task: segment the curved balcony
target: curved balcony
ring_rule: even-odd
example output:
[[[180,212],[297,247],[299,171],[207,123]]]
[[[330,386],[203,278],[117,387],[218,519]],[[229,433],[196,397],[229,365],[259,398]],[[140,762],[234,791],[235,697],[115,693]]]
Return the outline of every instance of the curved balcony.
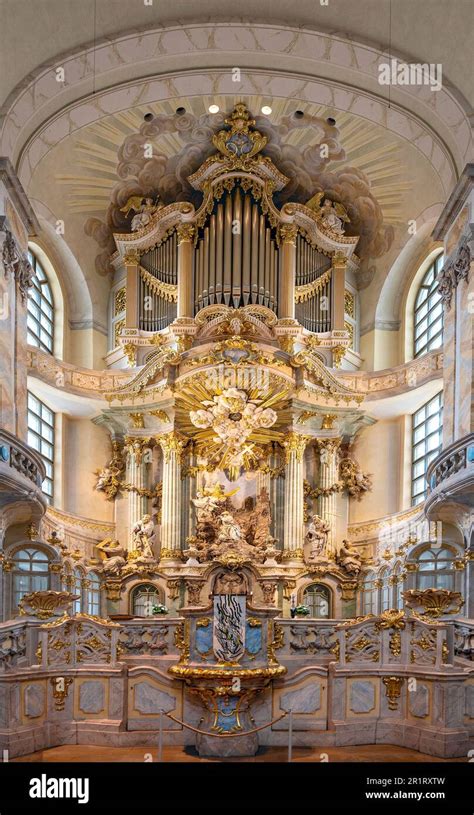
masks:
[[[450,508],[460,508],[464,511],[468,511],[474,508],[474,433],[471,433],[448,446],[430,464],[427,471],[428,494],[425,505],[425,511],[428,517],[438,515],[442,509],[447,521]]]
[[[43,511],[46,506],[46,500],[42,491],[42,483],[45,476],[45,465],[40,455],[34,450],[15,436],[4,430],[0,430],[0,508],[14,503],[27,501],[40,504]]]

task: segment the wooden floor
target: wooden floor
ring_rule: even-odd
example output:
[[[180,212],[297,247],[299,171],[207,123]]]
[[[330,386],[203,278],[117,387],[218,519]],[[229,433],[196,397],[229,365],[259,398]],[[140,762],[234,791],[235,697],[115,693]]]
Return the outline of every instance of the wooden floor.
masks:
[[[390,745],[350,746],[352,747],[304,748],[293,748],[293,762],[320,762],[326,760],[333,762],[442,762],[446,761],[463,762],[466,758],[442,759],[420,753],[414,750]],[[117,748],[81,745],[64,745],[30,754],[12,760],[18,762],[137,762],[150,761],[150,754],[153,762],[157,760],[157,750],[144,747],[123,747]],[[171,762],[222,761],[214,758],[204,759],[199,757],[194,748],[186,747],[170,746],[163,749],[163,761]],[[276,762],[286,762],[288,758],[287,748],[277,747],[261,747],[255,757],[232,759],[223,759],[229,761]]]

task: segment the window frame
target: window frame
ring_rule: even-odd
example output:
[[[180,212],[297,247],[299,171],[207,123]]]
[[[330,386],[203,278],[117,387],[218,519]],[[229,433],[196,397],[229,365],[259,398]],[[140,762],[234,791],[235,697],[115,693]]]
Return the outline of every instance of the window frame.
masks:
[[[55,306],[52,288],[46,271],[34,252],[28,248],[28,258],[34,273],[32,277],[32,286],[29,290],[27,301],[27,343],[45,352],[54,355],[55,333]],[[47,336],[47,343],[42,339],[42,331]],[[35,291],[38,297],[38,301],[34,296]],[[39,312],[39,317],[35,312],[36,308]],[[31,325],[32,320],[35,325],[34,329]],[[48,314],[48,307],[51,311],[51,315]]]
[[[331,589],[323,583],[314,582],[306,585],[303,591],[302,602],[310,608],[310,613],[309,618],[314,619],[331,619],[332,609],[332,596]],[[312,609],[310,603],[307,602],[307,595],[310,590],[316,588],[321,591],[314,591],[310,594],[325,596],[328,606],[328,612],[326,616],[317,616],[312,613]]]
[[[432,261],[425,272],[415,295],[413,317],[413,358],[418,358],[432,350],[443,347],[444,316],[441,297],[438,291],[438,277],[444,263],[444,256],[441,252]],[[417,351],[417,344],[424,335],[426,335],[426,341]],[[430,321],[430,316],[440,306],[440,314]],[[426,291],[426,297],[416,305],[422,291]],[[440,326],[430,338],[429,334],[433,326]],[[420,332],[420,327],[426,319],[426,328]],[[426,305],[427,307],[426,315],[419,316]],[[425,281],[433,274],[433,279],[430,284]],[[439,343],[435,342],[439,339]]]
[[[411,505],[416,506],[425,500],[427,491],[426,474],[429,465],[437,456],[442,448],[443,408],[443,391],[439,391],[436,395],[423,404],[412,414],[411,443],[412,458],[411,463]],[[426,450],[428,441],[436,435],[438,435],[438,443],[437,447],[430,450]],[[415,458],[415,449],[423,440],[425,447],[425,452],[421,455]],[[428,424],[435,416],[439,418],[436,429],[428,432]],[[415,469],[421,462],[423,466],[423,471],[422,475],[415,475]],[[422,438],[416,440],[416,435],[422,426],[426,430]],[[437,410],[430,413],[429,408],[435,401],[439,402]],[[422,478],[423,488],[422,492],[416,489],[416,484]],[[424,411],[424,418],[417,422],[416,418],[422,411]]]
[[[40,454],[45,463],[47,472],[42,485],[42,490],[47,499],[48,503],[52,506],[54,499],[54,478],[55,456],[55,436],[56,414],[49,407],[30,391],[27,391],[27,430],[28,444]],[[43,452],[43,443],[49,445],[52,449],[52,456],[50,457]],[[40,429],[39,431],[33,426],[31,420],[33,416],[39,423]],[[51,432],[51,440],[44,432],[44,428],[48,428]],[[31,405],[33,399],[39,410],[34,410]],[[32,442],[33,436],[40,446],[36,446]],[[45,484],[50,485],[50,489],[45,489]],[[48,467],[50,468],[51,475],[48,474]],[[51,420],[45,418],[49,414]]]
[[[19,612],[19,603],[24,596],[29,593],[35,591],[46,591],[51,589],[51,571],[50,567],[51,561],[47,553],[39,547],[25,542],[11,556],[12,563],[11,604],[12,613]],[[34,556],[38,554],[42,555],[42,558],[36,560],[36,563],[46,564],[48,568],[35,571],[34,568],[26,569],[18,569],[17,563],[28,563],[34,566]],[[28,586],[25,590],[16,588],[17,580],[18,576],[27,579]],[[44,578],[44,586],[40,587],[34,582],[40,578]],[[33,554],[28,558],[18,558],[24,552],[30,552]]]

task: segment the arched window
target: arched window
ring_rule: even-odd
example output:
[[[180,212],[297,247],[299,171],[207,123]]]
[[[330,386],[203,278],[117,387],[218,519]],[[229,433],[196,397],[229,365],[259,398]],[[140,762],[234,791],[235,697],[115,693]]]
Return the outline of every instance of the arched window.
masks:
[[[13,562],[13,568],[12,575],[13,579],[12,592],[12,604],[13,608],[17,608],[19,603],[23,596],[31,592],[49,590],[50,586],[49,560],[46,553],[36,548],[28,546],[17,551],[12,558]]]
[[[361,610],[363,615],[368,614],[376,614],[377,600],[375,582],[375,575],[373,572],[369,572],[364,575],[362,585],[362,606]]]
[[[46,476],[42,485],[42,489],[49,503],[52,504],[53,500],[54,439],[55,423],[55,415],[45,404],[35,397],[32,393],[28,392],[28,409],[27,414],[28,436],[28,444],[40,453],[45,464],[46,470]]]
[[[434,548],[426,549],[420,553],[417,559],[418,567],[416,582],[416,587],[421,590],[430,588],[454,590],[455,586],[455,576],[454,561],[456,558],[455,553],[450,549],[446,547],[442,547],[438,549]]]
[[[82,610],[82,592],[83,584],[82,586],[83,575],[82,571],[78,568],[73,569],[73,585],[71,591],[72,594],[79,595],[78,599],[74,601],[73,606],[73,613],[76,614],[80,613]]]
[[[402,569],[401,564],[398,563],[395,567],[393,571],[393,575],[394,581],[393,603],[392,607],[398,610],[403,610],[403,584]]]
[[[330,590],[326,586],[319,584],[312,584],[305,589],[303,600],[303,604],[309,607],[310,611],[310,616],[314,618],[330,618],[331,602]]]
[[[163,602],[158,588],[151,584],[141,584],[132,589],[131,603],[132,612],[134,616],[143,617],[149,617],[153,616],[153,606]]]
[[[441,347],[443,340],[443,310],[440,296],[438,290],[438,276],[443,266],[444,257],[441,253],[428,268],[421,282],[415,299],[414,312],[414,356],[418,357],[433,349]]]
[[[440,392],[412,415],[412,506],[423,502],[426,496],[426,472],[429,464],[440,452],[442,445],[442,429],[443,393]]]
[[[91,615],[100,616],[101,607],[100,578],[95,572],[88,572],[87,579],[89,584],[87,590],[87,613]]]
[[[380,611],[382,612],[387,610],[391,608],[391,589],[389,581],[389,572],[388,567],[380,573],[381,588],[380,591]]]
[[[30,250],[28,257],[34,272],[32,279],[32,286],[29,290],[27,308],[27,339],[28,343],[52,354],[54,346],[54,303],[51,288],[44,270],[36,256]]]

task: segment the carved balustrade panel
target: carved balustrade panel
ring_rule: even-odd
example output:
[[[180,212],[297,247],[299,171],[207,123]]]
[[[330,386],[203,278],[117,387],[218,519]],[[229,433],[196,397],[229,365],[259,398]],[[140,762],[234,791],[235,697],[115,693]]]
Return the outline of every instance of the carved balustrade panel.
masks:
[[[120,626],[115,623],[85,614],[79,614],[74,617],[57,620],[40,627],[40,635],[38,648],[36,654],[37,661],[43,668],[56,667],[75,667],[85,665],[114,665],[118,659],[117,646]]]
[[[23,623],[3,625],[0,628],[0,672],[6,672],[27,663],[27,626]]]

